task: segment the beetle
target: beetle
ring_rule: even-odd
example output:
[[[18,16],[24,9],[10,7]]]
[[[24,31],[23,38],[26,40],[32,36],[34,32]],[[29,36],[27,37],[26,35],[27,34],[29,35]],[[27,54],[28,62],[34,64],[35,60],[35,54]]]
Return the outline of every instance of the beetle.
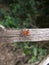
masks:
[[[19,35],[23,36],[21,37],[26,36],[30,34],[29,30],[23,29],[25,30],[21,30],[21,34]]]

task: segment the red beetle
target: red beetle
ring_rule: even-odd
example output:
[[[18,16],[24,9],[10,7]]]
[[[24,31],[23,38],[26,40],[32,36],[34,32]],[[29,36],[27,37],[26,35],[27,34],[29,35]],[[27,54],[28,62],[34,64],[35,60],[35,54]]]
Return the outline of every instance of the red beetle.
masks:
[[[24,35],[29,35],[29,30],[23,30],[22,33]]]

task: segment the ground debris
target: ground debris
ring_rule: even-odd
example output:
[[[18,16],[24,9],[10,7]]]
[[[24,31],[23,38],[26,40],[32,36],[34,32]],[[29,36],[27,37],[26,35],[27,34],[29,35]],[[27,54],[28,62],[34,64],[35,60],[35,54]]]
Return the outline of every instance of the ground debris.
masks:
[[[4,44],[0,46],[0,65],[15,65],[19,62],[22,62],[22,60],[25,56],[25,54],[21,52],[24,52],[20,49],[15,48],[17,47],[11,46],[9,45],[11,44]]]
[[[3,43],[0,43],[0,65],[36,65],[36,63],[28,63],[26,62],[30,59],[31,55],[30,54],[26,55],[24,54],[23,50],[18,47],[14,46],[10,45],[12,44],[6,43],[7,44]]]

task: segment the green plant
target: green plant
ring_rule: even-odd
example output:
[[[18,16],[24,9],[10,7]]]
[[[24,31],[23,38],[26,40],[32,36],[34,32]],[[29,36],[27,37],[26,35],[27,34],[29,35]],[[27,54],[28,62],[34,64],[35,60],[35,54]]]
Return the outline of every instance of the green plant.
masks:
[[[17,43],[13,44],[21,48],[22,50],[23,48],[23,50],[26,55],[30,55],[31,53],[31,57],[28,61],[28,63],[36,62],[37,61],[41,61],[43,58],[47,53],[48,52],[47,49],[41,48],[38,47],[38,44],[29,42],[23,42],[25,43],[19,42],[21,43]]]

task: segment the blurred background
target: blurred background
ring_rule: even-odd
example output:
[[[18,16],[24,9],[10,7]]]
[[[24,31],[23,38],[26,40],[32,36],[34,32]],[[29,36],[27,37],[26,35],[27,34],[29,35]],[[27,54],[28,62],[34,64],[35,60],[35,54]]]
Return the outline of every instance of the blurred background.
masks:
[[[9,27],[14,28],[48,28],[49,26],[49,0],[0,0],[0,24],[3,24],[5,26],[9,28]]]

